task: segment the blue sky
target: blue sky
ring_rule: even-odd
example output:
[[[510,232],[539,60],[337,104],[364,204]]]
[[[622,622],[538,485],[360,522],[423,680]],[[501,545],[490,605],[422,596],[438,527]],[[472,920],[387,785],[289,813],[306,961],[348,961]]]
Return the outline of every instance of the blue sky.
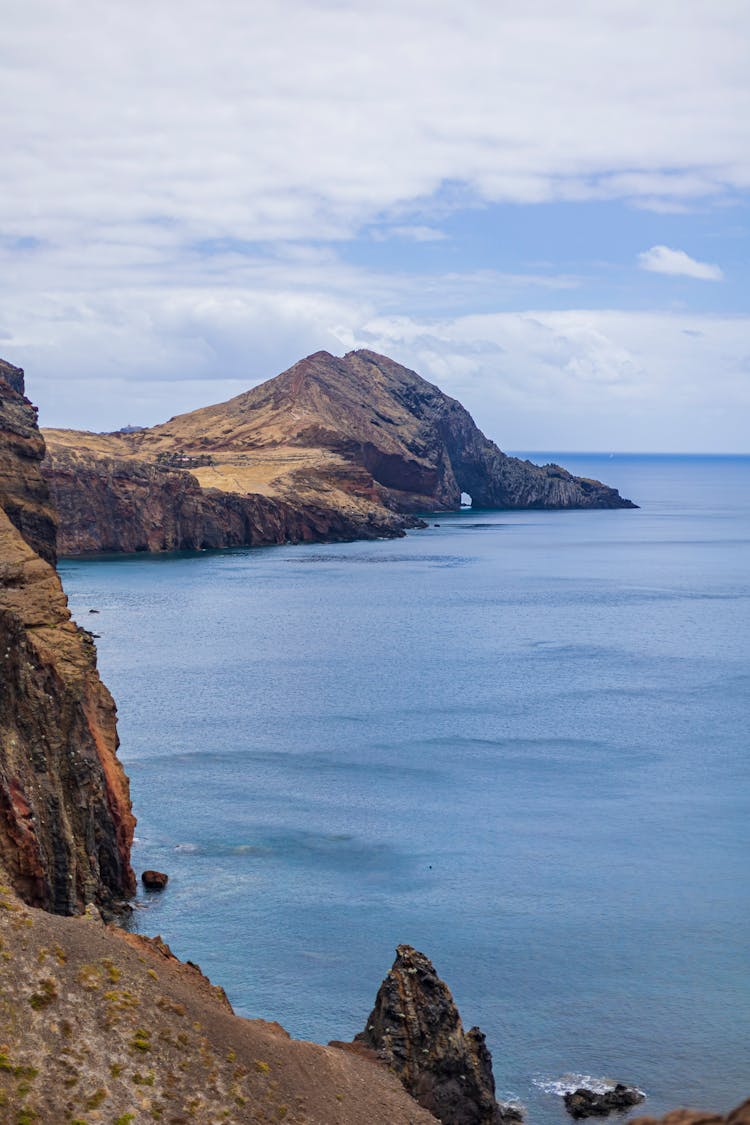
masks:
[[[0,354],[23,367],[43,424],[108,429],[130,422],[146,424],[234,395],[321,347],[337,354],[365,345],[405,363],[465,402],[483,429],[506,448],[750,452],[750,10],[744,0],[581,0],[563,7],[554,0],[379,0],[220,0],[102,5],[96,0],[8,0],[0,68],[3,187],[0,197]]]

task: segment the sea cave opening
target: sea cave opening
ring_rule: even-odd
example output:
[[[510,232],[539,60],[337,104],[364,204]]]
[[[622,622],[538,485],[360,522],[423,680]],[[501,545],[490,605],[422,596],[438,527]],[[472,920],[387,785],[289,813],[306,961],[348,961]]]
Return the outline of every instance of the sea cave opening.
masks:
[[[460,505],[462,509],[467,509],[472,507],[472,499],[471,495],[463,491],[460,498]]]

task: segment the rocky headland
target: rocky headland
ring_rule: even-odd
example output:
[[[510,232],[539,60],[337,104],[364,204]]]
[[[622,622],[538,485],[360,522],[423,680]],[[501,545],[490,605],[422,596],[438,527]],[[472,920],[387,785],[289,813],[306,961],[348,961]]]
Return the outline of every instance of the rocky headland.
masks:
[[[506,455],[480,431],[462,405],[406,367],[370,351],[354,351],[341,358],[318,351],[284,373],[227,402],[197,410],[151,428],[103,434],[61,430],[45,430],[48,452],[43,470],[61,516],[58,546],[61,554],[113,551],[152,551],[396,536],[421,523],[417,513],[459,510],[462,492],[470,495],[475,508],[626,508],[636,506],[599,481],[576,477],[557,465],[538,466]]]

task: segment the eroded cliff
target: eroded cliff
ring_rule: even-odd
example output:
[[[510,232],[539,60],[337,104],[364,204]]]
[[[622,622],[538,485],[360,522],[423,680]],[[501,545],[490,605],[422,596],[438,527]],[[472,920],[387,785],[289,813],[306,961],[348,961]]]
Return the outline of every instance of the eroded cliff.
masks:
[[[35,408],[23,396],[23,372],[4,363],[0,368],[0,660],[0,859],[12,884],[26,903],[70,915],[92,901],[109,911],[133,894],[135,883],[129,860],[134,825],[127,781],[118,758],[114,702],[97,674],[95,649],[91,636],[72,622],[55,568],[55,520],[46,483],[39,472],[45,446],[37,428]]]
[[[140,460],[98,456],[90,452],[60,448],[45,463],[44,470],[59,516],[57,547],[62,556],[88,553],[195,550],[241,546],[265,546],[293,542],[317,542],[393,536],[419,521],[403,519],[391,512],[374,506],[363,513],[350,506],[324,503],[313,497],[306,504],[297,498],[283,499],[256,493],[245,494],[202,487],[190,471]]]
[[[601,482],[575,477],[557,465],[538,466],[506,455],[478,429],[463,406],[407,368],[371,351],[357,351],[340,358],[318,351],[284,373],[227,402],[182,415],[152,429],[99,435],[73,431],[46,431],[49,453],[45,470],[62,518],[61,553],[313,541],[398,535],[417,522],[415,512],[458,510],[465,491],[477,508],[612,508],[635,507]]]

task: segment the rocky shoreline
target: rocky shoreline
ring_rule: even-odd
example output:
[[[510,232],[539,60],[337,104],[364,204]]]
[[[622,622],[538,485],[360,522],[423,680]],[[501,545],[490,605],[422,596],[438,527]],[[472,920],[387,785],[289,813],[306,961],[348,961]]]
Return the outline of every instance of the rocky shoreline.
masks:
[[[0,684],[0,1061],[0,1105],[9,1122],[113,1121],[121,1125],[160,1119],[174,1123],[289,1122],[295,1125],[425,1125],[438,1119],[446,1125],[510,1125],[521,1118],[518,1108],[497,1103],[490,1053],[478,1027],[465,1031],[450,992],[425,955],[402,944],[363,1030],[352,1043],[321,1045],[292,1040],[279,1025],[236,1017],[225,994],[189,962],[180,962],[161,939],[137,936],[104,921],[126,907],[136,888],[129,857],[134,827],[127,778],[118,759],[115,704],[98,676],[93,636],[72,622],[56,570],[56,516],[40,466],[45,450],[19,368],[0,362],[0,651],[5,666]],[[679,1110],[661,1119],[637,1118],[632,1125],[750,1125],[750,1101],[726,1116]],[[149,885],[166,886],[164,873],[146,872]],[[625,1088],[615,1088],[613,1109],[622,1109]],[[200,505],[200,494],[180,480],[185,495]]]

